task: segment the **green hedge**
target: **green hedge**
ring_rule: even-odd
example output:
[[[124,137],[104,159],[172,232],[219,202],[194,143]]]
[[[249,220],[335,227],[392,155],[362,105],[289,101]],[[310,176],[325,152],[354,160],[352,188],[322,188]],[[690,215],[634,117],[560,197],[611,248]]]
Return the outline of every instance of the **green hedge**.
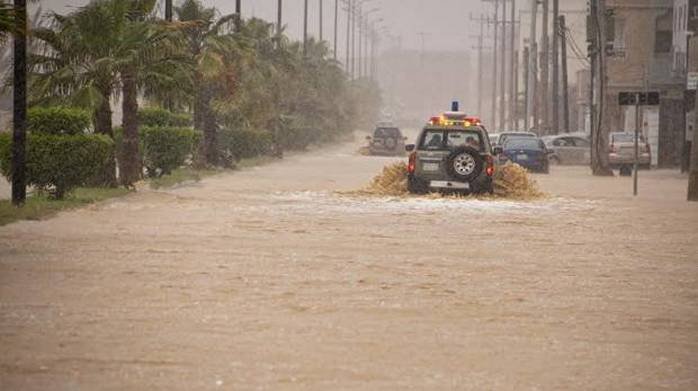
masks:
[[[140,126],[157,127],[179,127],[179,128],[192,126],[192,120],[191,115],[184,113],[173,113],[165,109],[159,108],[141,108],[138,113],[138,118]]]
[[[191,128],[149,127],[140,127],[141,151],[143,158],[143,165],[147,170],[148,176],[154,177],[169,174],[175,169],[185,164],[188,158],[193,158],[197,151],[200,141],[202,137],[201,133]]]
[[[60,199],[74,188],[85,185],[90,179],[101,173],[109,162],[114,152],[114,143],[109,137],[101,135],[64,135],[29,133],[27,139],[27,175],[28,185],[32,186],[41,191],[46,191],[55,198]],[[0,172],[11,181],[11,134],[0,134]]]
[[[91,124],[91,118],[89,112],[78,108],[65,107],[61,106],[54,106],[50,107],[34,107],[28,110],[27,117],[27,122],[28,130],[32,132],[39,133],[59,135],[73,135],[85,133],[89,128]]]
[[[269,154],[271,150],[273,141],[272,133],[264,131],[242,130],[220,130],[218,142],[219,148],[227,161],[237,161],[244,158],[249,158]]]

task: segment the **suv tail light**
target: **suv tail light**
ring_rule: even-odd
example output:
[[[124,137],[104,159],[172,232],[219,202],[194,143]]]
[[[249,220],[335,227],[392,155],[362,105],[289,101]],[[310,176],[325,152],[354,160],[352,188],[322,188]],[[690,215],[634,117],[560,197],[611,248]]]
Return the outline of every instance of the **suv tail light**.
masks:
[[[407,170],[409,174],[414,174],[414,173],[416,169],[416,152],[412,152],[409,156]]]
[[[494,166],[494,159],[491,155],[487,155],[486,158],[486,172],[487,176],[492,177],[494,174],[495,167]]]

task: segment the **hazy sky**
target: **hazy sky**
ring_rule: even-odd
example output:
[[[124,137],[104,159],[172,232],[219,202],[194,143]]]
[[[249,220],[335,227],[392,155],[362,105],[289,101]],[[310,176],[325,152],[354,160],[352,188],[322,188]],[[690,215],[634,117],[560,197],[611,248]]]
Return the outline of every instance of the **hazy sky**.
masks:
[[[403,48],[421,49],[423,36],[425,50],[452,50],[457,51],[469,48],[476,42],[472,35],[478,32],[478,27],[468,18],[471,13],[475,16],[491,7],[477,0],[368,0],[365,4],[366,9],[379,8],[372,16],[376,19],[383,18],[382,24],[394,35],[402,37]],[[296,38],[302,37],[303,7],[303,0],[283,0],[284,23],[290,35]],[[242,0],[242,12],[244,17],[256,16],[269,21],[276,21],[277,0]],[[40,0],[43,8],[67,13],[70,9],[86,4],[89,0]],[[323,0],[324,16],[324,38],[331,42],[333,32],[334,10],[335,0]],[[309,30],[312,35],[318,35],[319,0],[309,0]],[[202,0],[208,6],[216,6],[223,14],[234,12],[235,0]],[[346,26],[346,12],[341,10],[342,4],[340,0],[339,40],[341,49]],[[165,0],[159,0],[161,10]],[[177,5],[182,0],[174,0]]]

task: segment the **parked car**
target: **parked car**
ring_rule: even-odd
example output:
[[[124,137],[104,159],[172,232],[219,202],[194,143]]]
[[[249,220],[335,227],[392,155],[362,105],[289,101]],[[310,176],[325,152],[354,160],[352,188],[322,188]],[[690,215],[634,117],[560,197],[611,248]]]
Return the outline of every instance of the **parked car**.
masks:
[[[419,194],[434,191],[458,192],[467,194],[476,193],[493,192],[494,158],[495,152],[491,146],[485,128],[479,125],[474,126],[434,124],[430,123],[420,132],[416,144],[407,145],[406,150],[410,152],[408,164],[408,188],[410,192]]]
[[[507,139],[515,137],[537,138],[537,134],[530,132],[510,131],[500,132],[499,135],[497,145],[502,145],[505,143]]]
[[[518,164],[531,171],[549,174],[549,164],[548,157],[549,153],[543,141],[536,137],[514,137],[506,140],[502,146],[502,152],[500,155],[500,162],[510,161]]]
[[[549,156],[549,160],[552,165],[564,164],[565,165],[588,165],[590,162],[590,142],[586,137],[579,135],[561,134],[563,135],[546,136],[542,138],[547,148],[550,152]]]
[[[374,129],[373,136],[367,136],[368,148],[371,155],[404,155],[406,136],[405,138],[399,128],[392,126],[379,126]]]
[[[609,162],[612,168],[619,168],[623,166],[635,164],[634,152],[635,148],[634,144],[635,138],[634,133],[628,132],[611,132],[609,139]],[[638,157],[640,168],[649,169],[651,165],[651,148],[642,135],[640,135],[639,141],[639,153]]]

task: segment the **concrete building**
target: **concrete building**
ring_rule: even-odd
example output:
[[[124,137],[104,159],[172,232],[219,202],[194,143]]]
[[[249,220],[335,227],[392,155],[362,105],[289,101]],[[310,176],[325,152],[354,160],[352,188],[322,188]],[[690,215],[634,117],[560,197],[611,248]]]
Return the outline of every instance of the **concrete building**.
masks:
[[[609,16],[609,27],[606,48],[608,54],[606,68],[607,84],[603,118],[603,122],[607,131],[633,131],[635,127],[635,107],[621,107],[618,103],[618,93],[625,91],[660,91],[661,102],[659,106],[642,108],[639,118],[642,132],[649,142],[652,150],[652,165],[662,167],[670,167],[679,166],[685,126],[684,85],[685,79],[675,72],[674,45],[674,4],[672,0],[615,0],[606,2]]]

